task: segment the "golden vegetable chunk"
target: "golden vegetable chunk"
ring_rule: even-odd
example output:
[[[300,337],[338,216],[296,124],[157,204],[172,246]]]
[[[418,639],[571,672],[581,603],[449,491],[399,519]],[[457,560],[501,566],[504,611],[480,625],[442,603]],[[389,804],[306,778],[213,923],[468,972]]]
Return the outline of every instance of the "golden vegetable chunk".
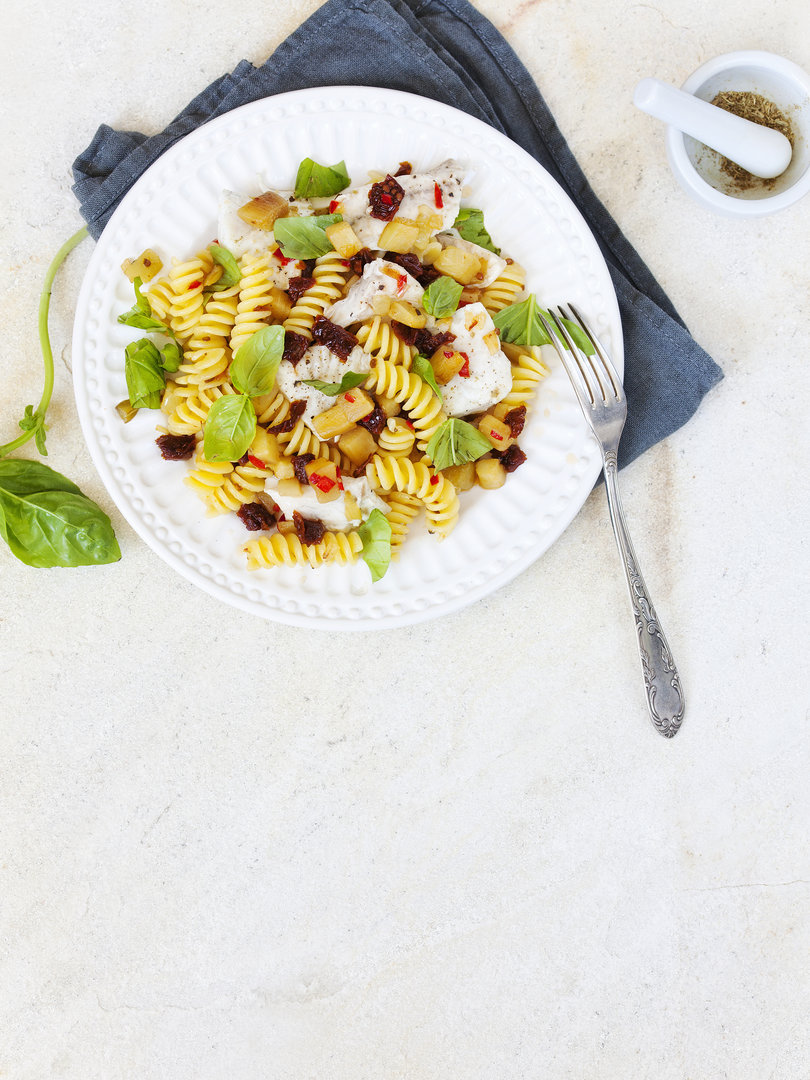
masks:
[[[442,475],[449,479],[457,491],[466,491],[471,489],[475,483],[475,462],[467,462],[462,464],[448,467],[442,470]]]
[[[337,404],[312,418],[311,426],[320,440],[325,441],[343,435],[355,426],[354,421],[348,419],[341,405]]]
[[[283,321],[291,312],[293,305],[288,293],[276,286],[272,286],[270,290],[269,299],[269,308],[274,319],[278,321]]]
[[[344,512],[347,520],[353,523],[358,523],[362,521],[362,513],[356,499],[350,492],[346,491],[344,494]]]
[[[368,429],[361,426],[356,426],[341,436],[337,442],[339,450],[355,465],[363,465],[377,448],[375,441]]]
[[[134,282],[136,278],[140,278],[144,284],[152,280],[163,267],[162,259],[151,249],[146,249],[135,259],[125,259],[121,266],[124,273],[130,281]]]
[[[477,281],[483,280],[486,267],[482,268],[482,261],[480,257],[456,247],[448,246],[434,259],[433,266],[443,274],[452,278],[463,285],[470,285]]]
[[[377,246],[384,251],[390,251],[403,254],[408,253],[419,235],[419,228],[415,223],[393,220],[388,223],[382,231]]]
[[[506,471],[498,460],[494,458],[482,458],[475,462],[475,466],[476,480],[480,487],[487,489],[495,489],[501,487],[505,482],[507,474]]]
[[[338,475],[336,464],[327,458],[317,458],[306,465],[306,473],[310,484],[313,488],[319,502],[324,503],[334,501],[343,495]]]
[[[280,480],[294,477],[294,468],[292,460],[286,457],[282,457],[274,467],[274,475]]]
[[[326,236],[332,244],[335,250],[344,258],[350,258],[361,249],[362,245],[350,224],[344,220],[328,226],[325,231]]]
[[[447,345],[437,349],[430,360],[437,382],[441,385],[447,384],[455,377],[465,364],[467,358]]]
[[[256,432],[249,448],[248,453],[262,462],[266,467],[271,468],[280,460],[281,454],[277,438],[257,424]]]
[[[290,478],[285,478],[278,481],[277,490],[279,495],[290,497],[299,497],[302,493],[302,487],[299,481],[294,477]]]
[[[388,314],[391,319],[410,327],[418,329],[424,328],[427,323],[427,317],[423,312],[418,312],[412,304],[406,301],[393,301],[388,310]]]
[[[374,409],[374,400],[361,387],[356,387],[339,396],[337,404],[342,410],[347,420],[354,422],[368,416]]]
[[[267,231],[272,231],[275,221],[281,217],[290,216],[290,206],[287,200],[276,192],[268,191],[256,197],[237,210],[238,216],[249,225]]]
[[[514,444],[515,440],[512,436],[510,427],[491,413],[487,413],[478,421],[478,429],[492,444],[493,448],[502,451]]]

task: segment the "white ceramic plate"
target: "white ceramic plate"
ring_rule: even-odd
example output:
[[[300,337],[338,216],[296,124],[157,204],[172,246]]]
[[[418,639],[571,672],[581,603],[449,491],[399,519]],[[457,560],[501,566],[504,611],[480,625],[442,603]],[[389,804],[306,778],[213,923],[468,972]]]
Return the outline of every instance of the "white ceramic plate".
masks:
[[[528,270],[528,286],[545,306],[571,300],[590,317],[621,371],[623,358],[619,310],[606,264],[582,216],[556,182],[521,148],[482,122],[428,99],[381,89],[341,87],[310,89],[277,96],[239,108],[203,126],[162,155],[127,194],[99,240],[80,293],[73,340],[75,394],[82,426],[94,462],[120,512],[158,555],[195,584],[221,600],[261,616],[291,624],[345,630],[402,626],[448,613],[484,597],[525,569],[557,539],[584,503],[600,471],[599,455],[559,362],[551,349],[552,373],[541,386],[520,441],[529,458],[497,491],[463,493],[460,522],[450,537],[439,543],[423,530],[414,531],[384,578],[372,586],[366,564],[246,571],[241,547],[250,536],[234,514],[207,518],[201,501],[182,480],[188,464],[163,461],[154,443],[158,414],[144,409],[126,426],[114,409],[126,395],[123,347],[140,334],[115,320],[133,302],[132,288],[119,268],[122,260],[152,246],[165,261],[190,255],[214,240],[219,196],[224,187],[254,195],[265,188],[291,188],[300,159],[309,156],[326,163],[344,159],[353,182],[366,182],[369,169],[392,170],[405,159],[419,171],[452,156],[470,165],[469,193],[464,204],[481,207],[494,242]]]

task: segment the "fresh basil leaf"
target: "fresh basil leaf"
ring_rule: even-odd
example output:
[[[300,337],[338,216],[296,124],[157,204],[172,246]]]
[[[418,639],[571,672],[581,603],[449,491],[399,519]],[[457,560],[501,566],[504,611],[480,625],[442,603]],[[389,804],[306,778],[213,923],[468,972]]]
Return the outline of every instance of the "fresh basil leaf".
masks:
[[[494,245],[490,236],[484,225],[483,213],[480,209],[470,208],[462,208],[459,213],[454,223],[454,227],[461,237],[466,240],[499,255],[501,249]]]
[[[173,333],[169,327],[152,316],[151,307],[148,299],[141,291],[142,279],[136,276],[134,283],[136,302],[130,310],[118,316],[118,322],[136,328],[153,332],[161,332],[173,337]]]
[[[110,521],[104,512],[63,475],[37,462],[15,459],[0,461],[0,533],[15,556],[27,565],[39,568],[84,566],[117,561],[122,556]]]
[[[422,300],[422,306],[426,313],[436,318],[442,318],[453,314],[457,309],[463,290],[463,286],[452,278],[443,275],[436,279],[425,289]]]
[[[391,543],[392,527],[385,514],[376,508],[371,511],[368,518],[357,530],[363,544],[361,555],[369,567],[371,573],[372,583],[380,580],[386,572],[390,564],[391,558]]]
[[[235,389],[251,398],[267,394],[273,390],[279,365],[283,356],[285,332],[281,325],[273,325],[260,328],[238,348],[230,365],[230,377]]]
[[[165,385],[165,378],[161,362],[161,355],[156,346],[147,337],[126,345],[125,351],[125,373],[129,400],[133,407],[155,409],[160,407],[161,398]]]
[[[206,291],[220,291],[230,288],[238,283],[241,279],[242,275],[235,256],[225,247],[217,243],[211,243],[208,248],[215,262],[223,268],[223,272],[218,281],[208,287]]]
[[[275,239],[285,257],[295,259],[306,259],[315,258],[333,250],[333,246],[325,234],[325,229],[330,225],[343,220],[341,214],[330,214],[299,217],[293,216],[276,219],[273,231]]]
[[[525,300],[508,306],[493,315],[493,321],[500,334],[501,340],[508,343],[526,346],[540,346],[552,343],[540,319],[541,315],[553,325],[549,312],[539,307],[535,295],[531,293]],[[587,356],[594,352],[594,347],[580,327],[569,320],[561,319],[576,344]],[[562,338],[563,346],[568,347]]]
[[[183,358],[182,351],[176,341],[167,342],[160,352],[160,362],[161,366],[165,372],[173,373],[178,371]]]
[[[205,424],[203,450],[205,458],[209,461],[238,461],[246,453],[254,438],[256,429],[256,414],[250,398],[243,394],[227,394],[217,399],[210,408]]]
[[[442,399],[442,393],[439,385],[436,379],[434,370],[429,360],[420,354],[416,354],[413,358],[412,367],[412,371],[416,374],[429,385],[441,402]]]
[[[44,416],[34,411],[33,405],[26,405],[23,418],[19,422],[19,426],[24,432],[32,431],[33,433],[38,452],[44,456],[47,456],[46,440],[46,433],[49,428],[44,422]]]
[[[436,469],[443,469],[453,465],[457,465],[477,460],[493,448],[489,440],[470,424],[457,418],[450,418],[441,424],[427,444],[426,451]]]
[[[316,379],[300,380],[305,384],[313,387],[320,392],[328,396],[336,396],[360,385],[368,379],[368,373],[361,373],[350,371],[344,374],[340,383],[329,383]]]
[[[350,184],[350,180],[343,160],[331,166],[320,165],[310,158],[306,158],[300,163],[296,178],[294,192],[295,197],[304,199],[331,196],[337,194]]]

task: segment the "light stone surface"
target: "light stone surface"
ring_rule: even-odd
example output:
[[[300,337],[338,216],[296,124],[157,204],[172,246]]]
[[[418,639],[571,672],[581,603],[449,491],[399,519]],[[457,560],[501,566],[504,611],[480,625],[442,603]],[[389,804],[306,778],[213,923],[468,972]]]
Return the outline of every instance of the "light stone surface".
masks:
[[[731,3],[478,0],[533,72],[590,180],[727,376],[687,426],[623,473],[623,495],[639,557],[679,664],[688,701],[683,731],[667,743],[647,723],[634,633],[601,490],[548,553],[510,585],[465,611],[412,629],[346,637],[286,628],[223,606],[168,569],[123,522],[96,475],[79,430],[70,377],[71,316],[90,249],[82,244],[57,280],[51,316],[58,372],[47,458],[112,514],[124,560],[104,569],[31,571],[0,549],[0,1075],[11,1080],[520,1080],[766,1080],[810,1077],[808,687],[808,367],[810,200],[773,217],[744,222],[710,216],[679,191],[667,168],[661,127],[630,104],[636,80],[651,74],[679,85],[705,59],[741,47],[765,48],[810,67],[810,8],[799,0]],[[54,251],[80,224],[68,170],[99,124],[157,131],[206,83],[245,57],[259,63],[318,3],[229,2],[5,4],[0,228],[3,345],[1,442],[13,437],[22,408],[42,390],[35,317],[41,279]]]

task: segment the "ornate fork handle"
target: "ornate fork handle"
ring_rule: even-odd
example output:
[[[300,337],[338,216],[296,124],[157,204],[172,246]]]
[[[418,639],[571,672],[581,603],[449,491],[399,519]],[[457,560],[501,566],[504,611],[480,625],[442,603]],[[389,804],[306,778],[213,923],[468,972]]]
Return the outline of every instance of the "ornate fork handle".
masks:
[[[661,735],[670,738],[677,733],[683,720],[685,704],[679,675],[640,571],[626,525],[618,489],[616,454],[612,449],[604,454],[604,471],[606,491],[611,522],[622,559],[637,630],[639,652],[643,671],[648,708],[652,722]]]

